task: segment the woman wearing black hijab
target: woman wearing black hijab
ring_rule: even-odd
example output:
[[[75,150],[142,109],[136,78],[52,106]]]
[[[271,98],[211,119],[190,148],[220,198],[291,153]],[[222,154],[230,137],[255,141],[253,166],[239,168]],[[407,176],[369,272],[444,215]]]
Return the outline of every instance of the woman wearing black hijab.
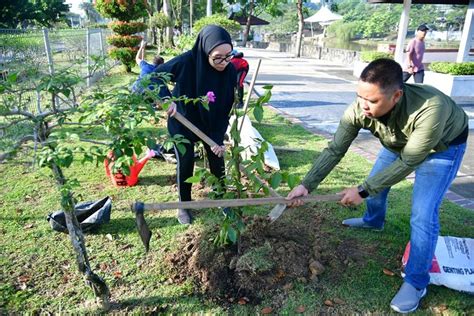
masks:
[[[185,96],[189,98],[195,98],[206,96],[208,92],[213,92],[215,96],[214,102],[209,102],[209,110],[205,109],[200,103],[191,103],[185,104],[181,102],[171,104],[168,110],[168,130],[171,135],[182,134],[191,144],[185,144],[186,151],[183,155],[175,149],[177,160],[177,179],[180,201],[191,201],[191,184],[184,181],[193,175],[194,161],[194,143],[199,140],[197,136],[172,117],[178,111],[219,145],[212,148],[204,144],[207,154],[211,173],[220,179],[224,177],[224,161],[223,156],[225,149],[223,142],[229,120],[229,116],[234,100],[235,79],[236,75],[234,67],[229,63],[232,57],[231,53],[233,48],[230,35],[225,29],[214,25],[209,25],[201,30],[192,49],[178,56],[166,63],[156,68],[157,73],[163,72],[172,74],[171,81],[176,83],[172,95],[176,97]],[[178,221],[182,224],[190,224],[192,219],[188,209],[179,209],[178,214]],[[162,98],[171,96],[170,92],[166,87],[161,89],[160,94]]]

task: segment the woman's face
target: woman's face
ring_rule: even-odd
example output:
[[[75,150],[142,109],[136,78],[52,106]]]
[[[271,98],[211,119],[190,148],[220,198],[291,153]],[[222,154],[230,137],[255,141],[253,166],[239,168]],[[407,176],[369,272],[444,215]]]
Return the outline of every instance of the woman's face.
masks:
[[[226,67],[230,61],[232,59],[233,55],[231,55],[232,50],[232,46],[231,45],[226,43],[227,44],[222,44],[218,46],[217,46],[210,52],[208,60],[210,65],[215,69],[218,71],[223,71]]]

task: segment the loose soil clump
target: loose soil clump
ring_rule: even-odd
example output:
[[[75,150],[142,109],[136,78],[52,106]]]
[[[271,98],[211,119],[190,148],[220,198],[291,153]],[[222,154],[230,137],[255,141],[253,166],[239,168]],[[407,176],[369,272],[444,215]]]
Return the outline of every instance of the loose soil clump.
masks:
[[[266,218],[256,216],[245,219],[246,227],[238,246],[223,248],[218,248],[213,245],[213,239],[217,232],[217,228],[209,229],[200,232],[190,231],[181,236],[179,250],[168,255],[166,259],[173,271],[172,282],[180,283],[189,278],[193,278],[199,290],[213,297],[229,300],[243,298],[256,303],[262,298],[263,293],[267,294],[276,289],[288,290],[292,288],[294,281],[305,283],[317,283],[319,277],[328,265],[339,270],[344,268],[344,263],[347,259],[346,255],[338,256],[334,249],[330,252],[327,238],[321,232],[320,228],[324,218],[324,211],[306,207],[295,209],[288,209],[282,217],[271,224]]]

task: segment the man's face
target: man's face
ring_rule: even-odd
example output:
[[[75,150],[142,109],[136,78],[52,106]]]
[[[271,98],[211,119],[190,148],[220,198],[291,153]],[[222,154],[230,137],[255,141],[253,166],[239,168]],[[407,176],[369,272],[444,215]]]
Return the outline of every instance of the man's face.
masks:
[[[377,118],[381,117],[386,114],[393,109],[395,105],[403,94],[402,90],[399,89],[394,92],[389,93],[385,93],[377,84],[373,84],[369,83],[359,80],[357,88],[357,99],[363,111],[364,115],[370,118]]]
[[[425,39],[427,32],[428,31],[424,31],[418,30],[416,34],[416,37],[421,41],[423,41]]]

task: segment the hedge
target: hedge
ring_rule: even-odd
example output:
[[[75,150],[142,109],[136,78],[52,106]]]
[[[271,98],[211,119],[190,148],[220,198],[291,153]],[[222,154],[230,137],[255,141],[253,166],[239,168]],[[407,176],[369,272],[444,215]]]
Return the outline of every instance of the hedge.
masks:
[[[133,47],[138,46],[141,41],[143,38],[140,36],[129,36],[123,35],[125,36],[119,35],[112,35],[107,37],[107,43],[114,46],[119,47]]]
[[[474,75],[474,62],[464,62],[460,63],[448,62],[434,62],[430,64],[429,68],[431,71],[441,73],[455,75]]]
[[[116,33],[122,35],[128,35],[137,33],[146,30],[147,26],[145,23],[139,22],[129,22],[117,21],[113,21],[108,24],[111,30]]]
[[[377,59],[383,58],[394,59],[393,53],[374,51],[364,51],[362,52],[361,53],[361,60],[364,62],[371,62]]]

